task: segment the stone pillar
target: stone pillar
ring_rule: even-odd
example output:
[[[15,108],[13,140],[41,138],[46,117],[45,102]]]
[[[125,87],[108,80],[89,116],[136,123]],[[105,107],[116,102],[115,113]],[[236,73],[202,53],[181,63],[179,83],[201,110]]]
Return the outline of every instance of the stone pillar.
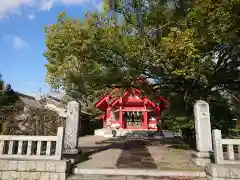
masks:
[[[80,110],[79,103],[75,101],[72,101],[68,103],[67,110],[66,126],[65,130],[64,147],[64,154],[77,154],[78,152],[78,140],[79,122],[79,112]]]
[[[196,151],[193,152],[192,159],[197,165],[202,166],[206,166],[209,162],[210,164],[210,152],[212,152],[212,140],[211,129],[210,116],[209,105],[207,102],[200,100],[196,102],[194,106],[195,125],[196,139]]]
[[[216,129],[212,131],[213,135],[213,141],[214,151],[214,155],[215,163],[218,164],[222,164],[224,160],[223,153],[222,142],[222,138],[221,131],[217,129]],[[234,154],[233,152],[232,154]]]

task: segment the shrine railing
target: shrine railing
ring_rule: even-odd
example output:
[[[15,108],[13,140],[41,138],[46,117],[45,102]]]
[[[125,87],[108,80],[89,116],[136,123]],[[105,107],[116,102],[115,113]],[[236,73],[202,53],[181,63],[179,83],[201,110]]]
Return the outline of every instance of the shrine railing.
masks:
[[[213,137],[213,141],[214,153],[215,163],[220,164],[240,164],[240,139],[222,139],[221,131],[219,130],[213,130],[212,133]]]
[[[61,160],[62,156],[63,147],[64,133],[64,129],[63,127],[59,127],[56,136],[25,136],[17,135],[19,136],[13,135],[1,135],[0,138],[0,159],[12,159],[37,160]]]

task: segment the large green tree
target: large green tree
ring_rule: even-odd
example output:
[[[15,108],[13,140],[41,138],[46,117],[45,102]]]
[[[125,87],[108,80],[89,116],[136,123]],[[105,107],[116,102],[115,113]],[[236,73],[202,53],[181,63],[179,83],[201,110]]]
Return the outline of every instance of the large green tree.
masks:
[[[164,113],[164,118],[169,127],[176,130],[182,129],[190,135],[194,130],[193,117],[193,105],[196,100],[201,99],[208,101],[211,107],[212,125],[227,132],[235,115],[232,108],[233,99],[237,100],[236,96],[239,92],[240,85],[239,80],[239,68],[240,64],[239,55],[239,10],[240,4],[239,0],[220,0],[216,1],[206,0],[187,1],[179,0],[171,1],[139,0],[119,1],[105,1],[104,12],[100,14],[96,12],[87,14],[82,22],[71,18],[64,13],[60,14],[56,23],[45,28],[46,36],[46,50],[44,54],[48,61],[47,66],[47,80],[54,88],[62,88],[69,94],[77,99],[91,101],[100,94],[109,90],[114,86],[127,87],[140,85],[132,84],[139,75],[151,79],[151,88],[144,86],[140,87],[153,98],[157,95],[165,95],[169,100],[169,109]]]
[[[12,105],[16,102],[17,99],[18,101],[18,97],[13,90],[10,85],[5,85],[1,75],[0,73],[0,109],[2,109],[2,108],[7,106]]]

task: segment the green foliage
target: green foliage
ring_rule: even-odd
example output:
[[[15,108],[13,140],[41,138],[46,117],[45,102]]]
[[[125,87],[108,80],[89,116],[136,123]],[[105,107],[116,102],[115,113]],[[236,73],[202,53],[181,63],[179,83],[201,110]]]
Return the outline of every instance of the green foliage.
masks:
[[[8,106],[13,104],[19,99],[15,92],[12,90],[10,85],[4,85],[4,81],[3,81],[0,73],[0,108],[3,108],[3,106]]]
[[[89,122],[88,130],[88,134],[94,134],[94,130],[102,128],[101,123],[102,122],[97,119],[91,119]]]
[[[175,130],[184,129],[189,133],[194,131],[193,120],[193,105],[196,100],[203,99],[210,103],[213,127],[221,128],[227,134],[233,117],[237,117],[232,110],[232,104],[235,94],[239,94],[240,85],[239,80],[239,68],[240,64],[239,55],[239,25],[239,12],[240,2],[236,0],[225,0],[215,1],[207,0],[185,1],[181,0],[171,1],[145,1],[135,0],[127,5],[120,0],[114,3],[114,6],[107,7],[111,1],[105,2],[103,13],[87,13],[83,22],[69,18],[65,13],[60,14],[57,23],[45,28],[46,38],[46,50],[44,54],[48,61],[47,68],[47,81],[54,87],[61,87],[71,96],[77,99],[92,102],[114,86],[127,87],[137,85],[132,83],[136,77],[142,76],[153,79],[152,85],[156,91],[151,90],[145,86],[140,87],[152,98],[158,95],[163,95],[169,99],[170,106],[163,116],[170,128]],[[109,14],[108,9],[112,9],[115,13]],[[119,23],[118,19],[125,19]]]

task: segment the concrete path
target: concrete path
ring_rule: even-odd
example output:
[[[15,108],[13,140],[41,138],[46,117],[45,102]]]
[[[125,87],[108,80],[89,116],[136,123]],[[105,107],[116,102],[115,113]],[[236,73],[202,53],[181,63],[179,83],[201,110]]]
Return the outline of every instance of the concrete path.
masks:
[[[96,146],[97,144],[107,140],[111,138],[107,138],[99,136],[88,135],[86,136],[79,137],[78,141],[79,147],[87,147]]]
[[[79,140],[79,146],[83,151],[78,163],[76,165],[77,168],[114,168],[118,158],[120,155],[122,151],[121,149],[116,147],[121,147],[117,144],[121,143],[125,140],[119,140],[115,138],[108,138],[97,136],[86,136],[84,137],[80,137]]]
[[[157,165],[156,165],[152,156],[149,152],[147,146],[147,142],[142,140],[136,139],[132,139],[130,140],[126,140],[123,146],[123,150],[116,163],[116,167],[121,168],[125,168],[125,169],[129,168],[140,169],[158,169]]]
[[[91,136],[83,137],[79,138],[79,146],[83,149],[83,153],[75,165],[76,168],[83,169],[96,169],[101,168],[122,169],[149,169],[172,170],[195,171],[202,171],[202,169],[194,165],[189,161],[189,157],[186,150],[176,147],[181,145],[180,140],[176,139],[172,140],[168,140],[164,139],[158,140],[148,137],[144,134],[134,134],[134,135],[122,138],[107,138],[95,136]]]
[[[80,157],[74,165],[75,167],[73,171],[75,174],[67,179],[72,180],[148,180],[201,180],[205,180],[205,178],[193,178],[196,177],[203,177],[207,176],[202,174],[206,172],[201,168],[197,167],[190,162],[189,161],[188,151],[182,150],[182,141],[176,138],[166,139],[156,139],[152,136],[149,136],[145,133],[136,133],[126,136],[128,137],[114,138],[107,138],[96,136],[87,136],[79,138],[79,147],[83,149],[83,152]],[[202,175],[192,175],[195,174],[199,173]],[[177,177],[171,177],[173,176],[179,176]]]

